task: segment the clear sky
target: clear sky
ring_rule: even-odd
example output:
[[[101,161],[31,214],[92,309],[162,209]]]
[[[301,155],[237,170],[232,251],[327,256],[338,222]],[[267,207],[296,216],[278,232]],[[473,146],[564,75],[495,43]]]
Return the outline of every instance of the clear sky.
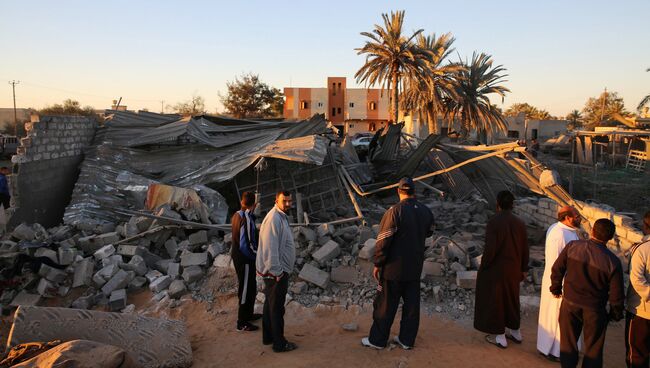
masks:
[[[16,87],[17,106],[39,108],[71,98],[96,108],[107,108],[114,98],[122,97],[129,109],[145,108],[160,112],[161,100],[166,105],[190,99],[193,94],[204,96],[210,113],[221,108],[218,93],[224,91],[226,82],[245,72],[258,73],[263,81],[275,87],[324,87],[327,76],[348,76],[348,86],[355,86],[353,76],[365,59],[353,50],[365,42],[360,32],[369,30],[381,20],[381,13],[399,9],[406,10],[406,31],[424,28],[427,33],[452,33],[456,38],[456,57],[469,58],[473,51],[487,52],[508,70],[506,86],[512,90],[502,107],[524,101],[562,117],[574,108],[581,109],[588,97],[600,94],[605,87],[623,96],[628,111],[633,109],[650,90],[650,30],[650,0],[613,1],[525,0],[499,1],[356,1],[146,1],[58,1],[0,0],[0,107],[12,107],[11,80],[21,80]]]

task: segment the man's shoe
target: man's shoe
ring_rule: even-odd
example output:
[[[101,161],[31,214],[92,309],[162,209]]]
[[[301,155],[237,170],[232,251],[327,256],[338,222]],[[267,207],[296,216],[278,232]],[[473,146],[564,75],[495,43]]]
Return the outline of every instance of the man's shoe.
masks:
[[[284,352],[288,352],[296,349],[297,347],[297,345],[291,342],[288,342],[287,340],[283,346],[279,348],[273,347],[273,351],[277,353]]]
[[[395,336],[393,340],[396,343],[403,349],[406,350],[411,350],[413,347],[402,343],[399,338],[399,336]]]
[[[485,338],[486,342],[487,342],[498,347],[502,349],[506,349],[508,345],[504,345],[497,341],[496,336],[494,335],[486,335]]]
[[[544,357],[546,359],[552,362],[560,363],[560,358],[550,354],[545,354],[541,352],[538,351],[540,355]]]
[[[382,350],[384,347],[377,346],[373,344],[370,342],[368,337],[365,337],[361,339],[361,342],[363,346],[372,348],[378,350]]]
[[[255,331],[259,329],[259,327],[251,324],[248,322],[244,322],[240,323],[237,323],[237,331],[243,332],[246,331],[251,331],[249,332]]]
[[[253,314],[250,320],[249,321],[249,322],[256,321],[262,318],[263,315],[258,313],[254,314]]]

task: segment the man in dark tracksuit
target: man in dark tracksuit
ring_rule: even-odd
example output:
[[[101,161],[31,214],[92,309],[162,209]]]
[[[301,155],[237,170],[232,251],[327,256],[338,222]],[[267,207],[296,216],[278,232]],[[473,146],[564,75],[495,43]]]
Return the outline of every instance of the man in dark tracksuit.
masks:
[[[552,267],[550,292],[557,298],[562,297],[559,320],[560,332],[560,359],[562,367],[576,367],[579,359],[577,342],[582,330],[584,335],[584,354],[582,367],[603,367],[603,349],[607,325],[610,319],[617,321],[622,318],[624,297],[622,268],[620,260],[605,246],[615,233],[615,225],[609,219],[598,219],[593,226],[590,239],[573,241],[567,244]],[[606,307],[608,301],[610,305],[609,316]]]
[[[402,178],[399,183],[398,190],[400,202],[389,209],[382,218],[376,244],[373,275],[379,284],[377,295],[374,302],[373,323],[368,337],[361,339],[364,346],[380,349],[386,347],[391,327],[401,299],[403,299],[403,304],[399,335],[393,340],[405,349],[411,349],[414,345],[419,326],[420,306],[420,281],[424,258],[425,239],[432,235],[433,215],[427,207],[415,199],[413,181],[409,178]]]
[[[239,288],[238,289],[239,303],[237,325],[237,331],[254,331],[259,328],[249,322],[261,318],[261,314],[254,314],[254,305],[257,292],[255,261],[257,246],[257,237],[255,223],[255,217],[253,213],[256,205],[255,200],[255,194],[251,192],[243,192],[241,200],[241,210],[236,212],[232,217],[231,221],[232,229],[232,240],[231,255],[235,268],[238,279]]]

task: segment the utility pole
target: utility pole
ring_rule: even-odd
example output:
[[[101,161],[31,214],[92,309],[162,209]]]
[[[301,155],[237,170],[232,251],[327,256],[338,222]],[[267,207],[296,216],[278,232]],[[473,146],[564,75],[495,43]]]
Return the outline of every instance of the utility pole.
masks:
[[[16,106],[15,89],[15,85],[20,83],[20,81],[12,80],[12,81],[8,83],[12,85],[13,95],[14,115],[14,136],[18,137],[17,136],[17,113]]]
[[[607,95],[607,89],[606,86],[602,95],[601,114],[599,123],[603,121],[605,106]]]
[[[161,105],[161,114],[164,114],[164,100],[162,100],[160,101]]]

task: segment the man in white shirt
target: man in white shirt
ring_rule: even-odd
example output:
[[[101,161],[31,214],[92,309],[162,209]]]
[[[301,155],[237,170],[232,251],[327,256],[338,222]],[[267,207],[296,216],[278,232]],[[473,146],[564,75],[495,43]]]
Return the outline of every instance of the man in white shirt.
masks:
[[[565,206],[558,211],[558,221],[549,227],[546,235],[545,248],[545,267],[543,275],[541,290],[541,297],[538,322],[537,347],[538,351],[550,360],[559,362],[560,352],[560,331],[558,319],[562,299],[554,297],[549,290],[551,283],[550,275],[552,267],[559,255],[567,244],[574,240],[579,240],[577,232],[580,226],[581,220],[579,212],[573,207]]]

